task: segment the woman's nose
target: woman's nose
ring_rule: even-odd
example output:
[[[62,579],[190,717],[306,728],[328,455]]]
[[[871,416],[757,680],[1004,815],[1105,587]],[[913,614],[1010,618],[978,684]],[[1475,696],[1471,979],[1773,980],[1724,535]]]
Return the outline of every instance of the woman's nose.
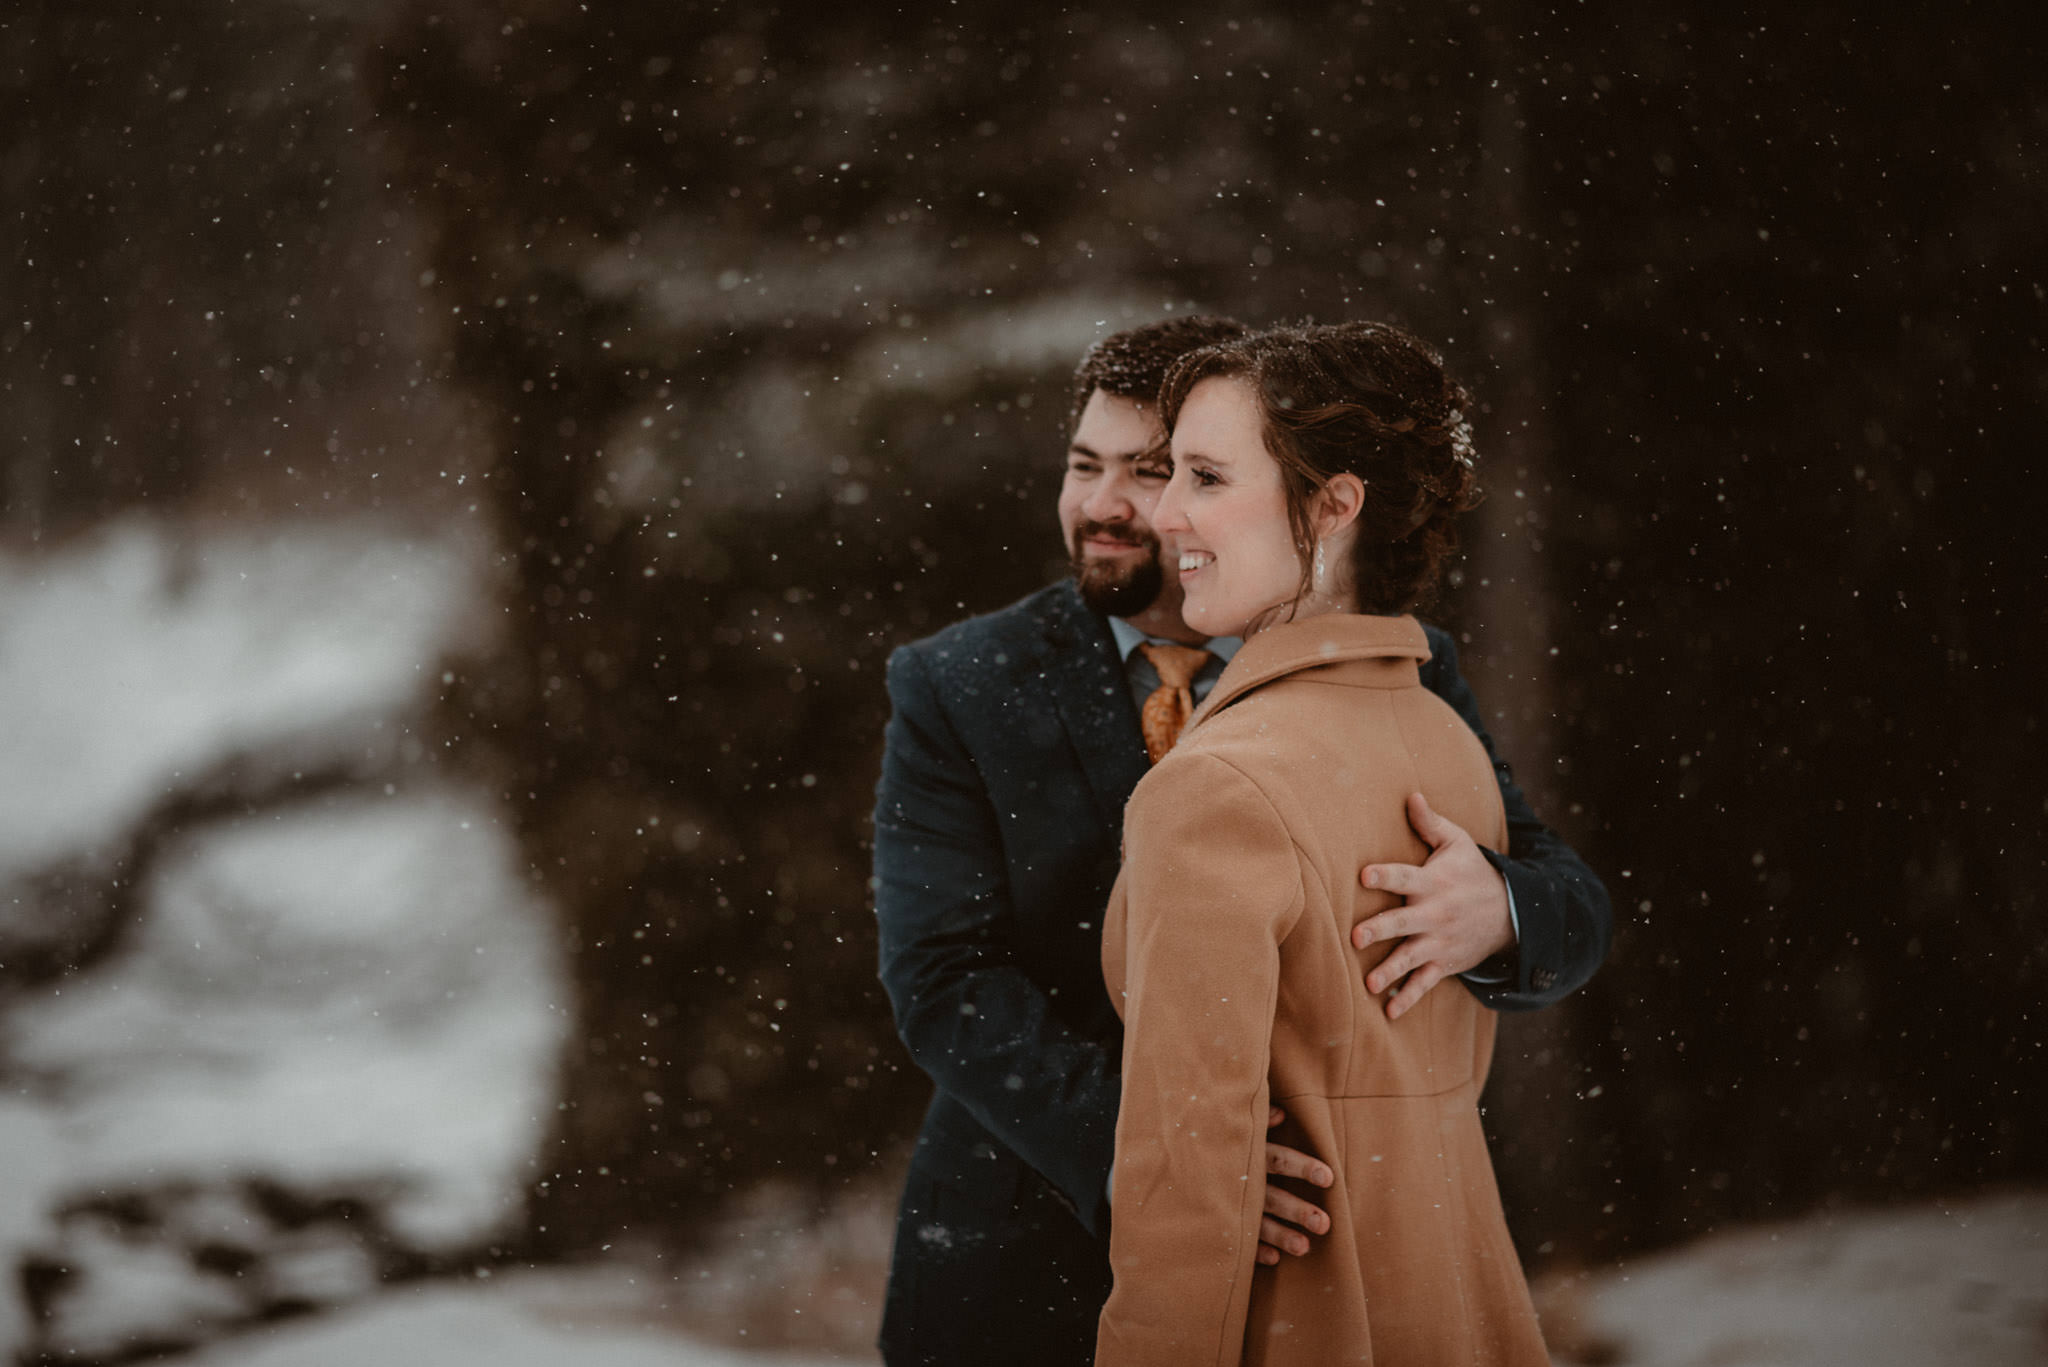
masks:
[[[1155,531],[1161,534],[1174,533],[1187,530],[1189,525],[1184,514],[1184,481],[1177,476],[1171,479],[1162,493],[1154,512],[1152,521]]]

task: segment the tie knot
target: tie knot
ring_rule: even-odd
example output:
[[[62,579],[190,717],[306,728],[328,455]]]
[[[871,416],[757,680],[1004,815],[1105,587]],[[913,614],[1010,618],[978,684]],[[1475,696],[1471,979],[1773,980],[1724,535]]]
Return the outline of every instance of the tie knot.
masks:
[[[1145,642],[1138,646],[1157,672],[1163,687],[1185,689],[1190,687],[1194,678],[1211,658],[1211,652],[1205,649],[1167,644]]]

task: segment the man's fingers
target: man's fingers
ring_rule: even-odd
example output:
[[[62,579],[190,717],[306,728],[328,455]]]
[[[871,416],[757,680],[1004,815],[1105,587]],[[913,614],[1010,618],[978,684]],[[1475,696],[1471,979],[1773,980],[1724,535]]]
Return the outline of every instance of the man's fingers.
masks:
[[[1334,1175],[1328,1167],[1310,1155],[1286,1146],[1268,1141],[1266,1148],[1266,1170],[1269,1174],[1299,1179],[1321,1187],[1330,1187],[1334,1181]],[[1269,1186],[1268,1191],[1275,1190]]]
[[[1446,965],[1437,961],[1431,961],[1412,973],[1397,994],[1388,1003],[1387,1012],[1389,1020],[1396,1020],[1412,1008],[1447,975]]]
[[[1412,936],[1406,939],[1365,977],[1366,987],[1370,993],[1377,994],[1387,990],[1418,967],[1430,961],[1439,952],[1434,937]]]
[[[1265,1189],[1264,1214],[1272,1220],[1283,1221],[1297,1230],[1315,1234],[1325,1234],[1330,1226],[1329,1216],[1320,1208],[1273,1184],[1268,1184]],[[1307,1251],[1303,1239],[1303,1247],[1298,1250],[1283,1244],[1277,1244],[1288,1251]]]
[[[1352,940],[1355,948],[1362,949],[1372,942],[1387,942],[1431,928],[1431,919],[1418,913],[1414,907],[1406,905],[1390,909],[1361,921],[1353,927]]]
[[[1418,835],[1434,848],[1438,848],[1467,834],[1463,828],[1434,812],[1423,793],[1416,792],[1410,794],[1407,800],[1407,811],[1409,822]]]
[[[1408,898],[1426,890],[1429,883],[1421,866],[1393,863],[1367,864],[1361,871],[1361,884],[1368,889],[1390,892]]]
[[[1284,1252],[1299,1256],[1308,1253],[1310,1245],[1308,1238],[1300,1231],[1270,1218],[1262,1218],[1260,1226],[1260,1246],[1258,1254],[1260,1260],[1270,1266],[1278,1263],[1280,1253]]]

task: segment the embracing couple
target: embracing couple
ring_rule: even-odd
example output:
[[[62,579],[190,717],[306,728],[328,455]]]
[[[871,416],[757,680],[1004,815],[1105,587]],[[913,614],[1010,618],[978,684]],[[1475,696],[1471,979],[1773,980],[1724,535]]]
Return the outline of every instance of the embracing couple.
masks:
[[[1468,397],[1429,347],[1395,326],[1363,323],[1253,331],[1224,318],[1169,319],[1107,338],[1078,367],[1059,515],[1075,577],[897,651],[889,663],[890,720],[874,822],[881,972],[903,1041],[935,1085],[902,1200],[880,1346],[888,1364],[1547,1363],[1499,1201],[1477,1111],[1499,1010],[1549,1005],[1589,979],[1607,950],[1610,910],[1599,880],[1532,812],[1496,756],[1446,634],[1405,615],[1428,598],[1476,492]]]

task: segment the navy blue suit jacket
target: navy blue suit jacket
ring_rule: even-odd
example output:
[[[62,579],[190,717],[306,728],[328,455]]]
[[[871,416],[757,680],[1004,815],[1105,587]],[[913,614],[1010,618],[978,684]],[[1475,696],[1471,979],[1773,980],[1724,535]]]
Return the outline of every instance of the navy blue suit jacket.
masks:
[[[882,976],[905,1047],[936,1088],[912,1162],[899,1225],[882,1340],[888,1362],[1090,1361],[1097,1313],[1108,1289],[1106,1189],[1119,1099],[1120,1026],[1102,982],[1100,919],[1118,870],[1123,805],[1148,766],[1135,708],[1109,628],[1067,581],[895,651],[887,669],[892,706],[875,816],[874,875]],[[1460,713],[1493,755],[1510,829],[1509,857],[1495,860],[1513,890],[1521,944],[1498,964],[1509,980],[1477,994],[1497,1010],[1549,1005],[1586,982],[1606,955],[1612,921],[1604,886],[1565,844],[1537,820],[1493,748],[1446,633],[1427,627],[1432,653],[1422,680]]]

